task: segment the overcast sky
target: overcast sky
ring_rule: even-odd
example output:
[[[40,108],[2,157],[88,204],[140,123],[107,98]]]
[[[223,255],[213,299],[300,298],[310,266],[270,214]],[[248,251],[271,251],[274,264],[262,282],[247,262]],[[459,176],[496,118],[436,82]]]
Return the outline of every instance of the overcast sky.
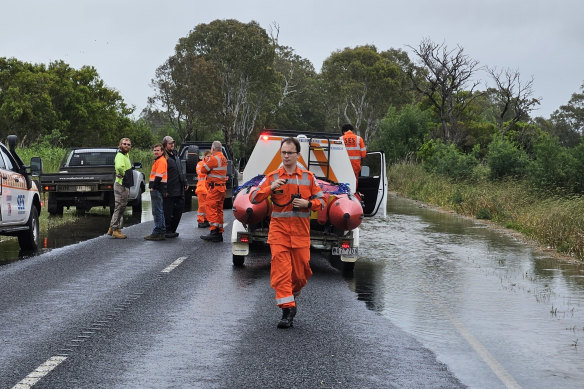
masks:
[[[366,44],[374,44],[380,51],[391,48],[407,50],[415,61],[408,46],[416,46],[425,37],[453,48],[460,44],[470,57],[489,67],[517,69],[525,82],[534,76],[534,97],[542,97],[542,105],[533,115],[547,117],[579,90],[584,80],[584,0],[416,0],[400,1],[378,0],[337,1],[219,0],[203,1],[189,0],[1,0],[0,57],[14,57],[24,62],[41,63],[62,60],[76,68],[86,65],[93,66],[108,86],[119,91],[127,103],[135,106],[137,115],[146,106],[147,98],[154,94],[150,84],[156,70],[173,52],[175,44],[199,24],[219,19],[236,19],[245,23],[254,20],[267,30],[274,21],[280,26],[280,43],[294,48],[297,54],[310,60],[318,71],[326,58],[334,51]],[[487,83],[488,76],[481,72],[477,77]]]

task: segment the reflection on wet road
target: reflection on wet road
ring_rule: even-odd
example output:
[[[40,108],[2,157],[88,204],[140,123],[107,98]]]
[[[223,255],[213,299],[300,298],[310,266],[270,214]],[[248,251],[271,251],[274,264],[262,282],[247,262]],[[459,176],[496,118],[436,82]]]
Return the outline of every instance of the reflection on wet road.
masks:
[[[350,285],[369,308],[389,318],[399,326],[416,336],[428,347],[468,386],[481,388],[496,375],[501,383],[501,387],[546,388],[554,387],[581,388],[584,378],[581,349],[584,338],[584,265],[560,263],[521,242],[483,225],[453,215],[440,213],[420,207],[414,202],[390,197],[387,219],[367,219],[361,230],[362,241],[361,256]]]

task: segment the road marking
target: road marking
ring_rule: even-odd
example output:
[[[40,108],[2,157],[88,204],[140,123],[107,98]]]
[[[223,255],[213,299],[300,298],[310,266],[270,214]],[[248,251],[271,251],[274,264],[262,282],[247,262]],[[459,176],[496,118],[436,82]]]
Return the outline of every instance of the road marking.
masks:
[[[480,341],[474,337],[470,331],[449,311],[445,304],[441,303],[436,296],[430,296],[433,301],[447,317],[461,335],[475,351],[479,356],[497,376],[508,389],[521,389],[522,387],[515,380],[486,348],[482,345]]]
[[[64,361],[68,358],[65,356],[54,356],[50,358],[18,383],[11,388],[14,389],[28,389],[32,387],[41,379],[49,373]]]
[[[170,265],[161,271],[161,273],[169,273],[182,263],[187,257],[180,257],[176,260]]]

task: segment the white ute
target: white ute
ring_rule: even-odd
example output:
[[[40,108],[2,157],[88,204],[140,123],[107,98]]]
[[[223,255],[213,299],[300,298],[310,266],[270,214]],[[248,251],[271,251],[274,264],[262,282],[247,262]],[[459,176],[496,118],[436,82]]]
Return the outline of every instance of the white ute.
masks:
[[[296,137],[301,145],[301,150],[298,162],[305,168],[314,173],[316,178],[345,189],[345,194],[352,202],[362,200],[357,208],[359,216],[373,216],[379,212],[382,216],[386,216],[387,186],[385,156],[381,151],[368,152],[362,163],[362,169],[358,184],[359,197],[355,196],[356,188],[356,181],[345,146],[339,135],[322,132],[315,132],[300,134],[296,132],[277,130],[264,130],[260,136],[243,172],[243,184],[239,189],[238,195],[247,196],[253,185],[257,185],[258,178],[278,168],[281,164],[281,157],[279,152],[281,141],[286,137]],[[359,227],[343,230],[332,226],[330,218],[325,222],[317,218],[318,214],[312,214],[311,219],[311,247],[328,252],[333,264],[341,264],[343,272],[352,272],[359,253]],[[233,210],[236,217],[233,225],[231,240],[234,265],[239,266],[243,264],[253,242],[266,242],[269,228],[269,215],[258,224],[247,224],[241,221],[254,212],[249,205],[248,199],[244,197],[239,200],[236,196]],[[337,202],[332,196],[329,204]]]
[[[17,136],[11,135],[8,138],[9,149],[0,142],[0,235],[16,236],[22,251],[28,252],[37,250],[39,245],[39,218],[41,207],[39,191],[36,183],[31,179],[31,175],[36,175],[40,172],[42,163],[40,158],[34,157],[31,161],[31,166],[25,166],[15,151]]]

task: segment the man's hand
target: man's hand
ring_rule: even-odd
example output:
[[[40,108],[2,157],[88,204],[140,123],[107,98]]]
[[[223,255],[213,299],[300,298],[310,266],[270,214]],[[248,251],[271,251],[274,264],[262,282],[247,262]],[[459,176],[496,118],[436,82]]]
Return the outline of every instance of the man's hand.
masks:
[[[309,208],[311,204],[312,203],[308,200],[300,198],[295,198],[292,202],[293,207],[304,208]]]
[[[281,188],[279,187],[287,182],[287,179],[279,179],[273,182],[272,182],[270,186],[272,191],[277,190],[275,189]]]

